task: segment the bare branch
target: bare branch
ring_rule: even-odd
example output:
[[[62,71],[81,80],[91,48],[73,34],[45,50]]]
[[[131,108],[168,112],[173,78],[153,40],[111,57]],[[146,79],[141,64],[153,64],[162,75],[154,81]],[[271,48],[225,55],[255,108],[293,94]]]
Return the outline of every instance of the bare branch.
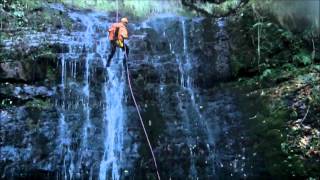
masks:
[[[309,112],[310,106],[309,106],[306,113],[303,118],[301,122],[302,123],[303,123],[307,116]]]
[[[238,10],[249,2],[249,0],[241,0],[239,4],[234,8],[230,9],[227,13],[221,14],[215,14],[197,6],[193,3],[196,3],[192,0],[190,2],[187,0],[181,0],[182,4],[183,5],[202,14],[206,16],[211,17],[217,18],[224,17],[228,16],[237,12]],[[215,0],[215,1],[211,3],[218,5],[223,3],[227,1],[228,0]]]

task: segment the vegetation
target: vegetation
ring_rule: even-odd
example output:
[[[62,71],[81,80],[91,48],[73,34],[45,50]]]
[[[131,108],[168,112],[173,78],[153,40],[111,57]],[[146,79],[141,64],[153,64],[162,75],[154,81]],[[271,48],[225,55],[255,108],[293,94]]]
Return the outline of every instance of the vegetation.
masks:
[[[319,129],[320,125],[319,116],[320,111],[319,90],[320,71],[318,70],[320,61],[320,44],[315,42],[320,42],[320,27],[314,18],[319,19],[319,8],[315,9],[314,3],[320,3],[316,1],[310,1],[303,5],[299,2],[288,3],[284,1],[250,1],[235,13],[228,20],[229,25],[227,29],[232,40],[231,64],[236,82],[232,82],[230,87],[237,87],[244,90],[247,96],[241,101],[246,105],[239,105],[244,108],[243,112],[248,112],[248,121],[245,126],[249,128],[248,133],[253,144],[253,153],[257,153],[260,159],[264,159],[266,173],[273,177],[281,177],[290,178],[294,177],[315,179],[319,177],[320,146]],[[302,13],[308,9],[311,15]]]
[[[294,177],[314,179],[319,178],[320,144],[320,124],[319,117],[320,111],[319,74],[320,52],[320,38],[319,13],[319,1],[281,1],[269,0],[265,1],[251,0],[218,0],[192,1],[184,0],[186,6],[206,16],[215,17],[229,16],[227,30],[232,40],[231,53],[231,65],[236,81],[229,84],[233,88],[242,89],[246,94],[239,107],[243,107],[243,112],[247,112],[248,120],[245,124],[248,129],[248,134],[253,144],[252,154],[258,154],[257,160],[263,159],[265,167],[262,173],[275,177],[283,177],[287,178]]]
[[[49,109],[52,105],[49,101],[49,100],[33,99],[32,101],[28,101],[26,104],[26,107],[38,109],[40,110]]]
[[[70,29],[72,23],[70,19],[62,12],[50,10],[46,5],[47,1],[37,0],[4,0],[0,5],[0,10],[1,14],[0,19],[0,26],[1,40],[6,39],[12,35],[16,36],[32,30],[37,31],[45,31],[50,28],[57,29],[64,27]]]
[[[188,14],[183,8],[180,2],[175,0],[155,1],[128,0],[109,1],[103,0],[94,0],[90,1],[86,0],[60,0],[64,3],[80,8],[89,9],[87,8],[103,11],[111,12],[115,12],[119,10],[120,15],[124,15],[129,16],[131,20],[137,18],[145,18],[149,17],[153,14],[160,13],[181,13]]]
[[[200,1],[182,0],[181,3],[176,1],[159,1],[153,2],[149,1],[129,0],[110,1],[102,0],[52,0],[49,2],[61,2],[81,8],[88,8],[106,11],[114,11],[119,7],[123,14],[133,14],[138,17],[146,17],[154,13],[163,12],[170,12],[185,13],[182,5],[189,8],[193,11],[211,17],[223,17],[228,16],[226,29],[231,39],[231,65],[234,81],[223,85],[243,90],[247,96],[240,100],[245,103],[240,105],[247,114],[248,120],[246,124],[253,148],[253,153],[257,153],[264,161],[265,173],[275,177],[300,177],[314,179],[319,177],[320,145],[320,60],[320,46],[319,1],[298,1],[290,2],[283,0],[279,1],[271,0],[262,1],[256,0],[208,0]],[[72,21],[62,12],[46,9],[45,1],[39,0],[3,0],[0,4],[0,40],[11,38],[18,38],[21,34],[36,31],[45,31],[49,28],[59,29],[64,27],[71,29]],[[30,61],[56,58],[55,53],[44,44],[43,47],[23,56],[21,51],[15,50],[16,54],[10,51],[0,52],[1,60],[19,59],[17,55],[26,61]],[[47,99],[39,99],[35,98],[24,102],[19,102],[30,108],[39,109],[47,109],[52,106]],[[14,105],[17,100],[11,97],[1,97],[0,108],[4,108]],[[55,81],[55,70],[51,67],[46,69],[46,80]],[[307,11],[311,13],[303,13]]]

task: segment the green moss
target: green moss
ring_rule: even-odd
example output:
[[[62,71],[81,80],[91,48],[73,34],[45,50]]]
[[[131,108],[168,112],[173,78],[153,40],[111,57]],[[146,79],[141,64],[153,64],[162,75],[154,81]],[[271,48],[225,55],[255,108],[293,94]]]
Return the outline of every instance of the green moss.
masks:
[[[38,0],[11,0],[2,5],[0,2],[0,7],[2,6],[4,10],[0,17],[1,25],[2,28],[8,30],[8,33],[2,33],[8,36],[17,36],[18,33],[27,30],[25,29],[40,31],[45,31],[48,27],[59,28],[64,27],[69,30],[71,29],[70,24],[72,22],[70,18],[64,13],[46,7],[46,1]],[[63,25],[66,24],[66,26]]]
[[[26,105],[26,107],[33,108],[42,109],[40,110],[49,109],[52,105],[49,101],[49,100],[33,99],[32,101],[28,101],[25,105]]]
[[[269,174],[274,177],[285,176],[289,176],[288,172],[284,171],[284,166],[283,162],[286,158],[285,154],[281,148],[281,143],[285,140],[284,138],[286,133],[285,130],[285,124],[288,119],[289,113],[288,109],[284,106],[279,104],[273,104],[270,100],[263,98],[258,98],[256,97],[253,99],[250,98],[246,100],[250,100],[255,102],[249,103],[249,108],[246,103],[246,111],[251,110],[251,117],[255,114],[255,118],[250,118],[246,124],[249,129],[249,136],[252,141],[255,142],[254,147],[254,151],[258,153],[264,160],[265,166]]]
[[[46,78],[50,81],[54,81],[55,79],[55,73],[53,68],[49,67],[47,69],[47,74],[46,72],[47,77]]]
[[[264,161],[265,167],[267,171],[266,173],[273,177],[285,178],[296,177],[318,177],[320,172],[315,159],[310,157],[306,158],[312,146],[316,150],[319,146],[319,137],[313,136],[306,148],[301,148],[299,145],[300,139],[306,135],[304,131],[300,128],[294,129],[289,128],[289,123],[292,119],[296,119],[302,115],[288,105],[288,98],[294,98],[301,86],[306,87],[311,85],[311,95],[307,97],[310,107],[310,111],[308,115],[308,119],[316,119],[320,116],[316,112],[318,111],[320,102],[319,96],[320,92],[318,83],[319,73],[313,73],[316,71],[313,65],[301,68],[290,63],[286,63],[281,67],[274,68],[264,74],[264,78],[242,78],[237,82],[229,83],[229,86],[241,88],[248,95],[240,98],[242,98],[238,107],[242,107],[242,112],[246,112],[247,119],[245,126],[247,127],[249,136],[251,141],[255,142],[252,150],[261,156]],[[272,88],[262,89],[265,82],[272,82]],[[278,79],[284,79],[287,77],[289,78],[283,82],[277,83]],[[302,84],[299,88],[296,83]],[[277,94],[280,92],[284,94]],[[257,86],[260,82],[260,86]],[[299,96],[299,99],[303,98]],[[315,120],[312,122],[318,122]],[[308,86],[303,86],[304,84]]]
[[[241,62],[245,62],[242,60],[237,59],[240,58],[235,56],[236,55],[232,55],[230,59],[230,65],[232,69],[232,72],[233,76],[237,76],[239,74],[240,70],[246,67],[246,65]]]

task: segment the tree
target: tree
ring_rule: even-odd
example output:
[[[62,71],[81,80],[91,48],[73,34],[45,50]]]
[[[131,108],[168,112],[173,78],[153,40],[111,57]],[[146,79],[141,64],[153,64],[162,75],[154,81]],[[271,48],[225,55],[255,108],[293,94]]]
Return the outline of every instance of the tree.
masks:
[[[204,15],[211,17],[224,17],[232,14],[237,12],[237,10],[247,4],[250,0],[181,0],[181,1],[183,5]]]

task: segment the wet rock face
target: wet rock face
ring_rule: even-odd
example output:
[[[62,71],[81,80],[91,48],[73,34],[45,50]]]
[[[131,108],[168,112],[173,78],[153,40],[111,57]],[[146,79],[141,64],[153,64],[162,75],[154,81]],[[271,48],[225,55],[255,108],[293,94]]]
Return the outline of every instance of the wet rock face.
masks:
[[[43,62],[36,62],[28,61],[30,62],[20,61],[14,61],[16,62],[11,62],[1,63],[0,67],[1,79],[3,81],[11,81],[24,82],[43,81],[46,77],[47,63]]]
[[[162,66],[166,66],[177,67],[176,59],[184,59],[188,56],[191,62],[192,68],[191,72],[194,79],[194,83],[201,88],[209,88],[219,81],[229,79],[231,76],[229,65],[229,39],[227,34],[224,29],[224,24],[220,25],[221,22],[205,19],[182,19],[179,17],[156,17],[145,22],[133,31],[134,36],[130,40],[131,53],[130,57],[132,61],[145,59],[155,64],[161,63],[157,68],[163,68]],[[168,71],[173,74],[175,72],[165,67],[162,73],[166,73]],[[134,34],[140,34],[137,36]]]
[[[20,62],[9,62],[5,63],[1,63],[1,74],[3,79],[13,79],[19,81],[26,81],[27,79],[26,75],[23,69],[22,63]]]
[[[24,84],[25,85],[21,85],[6,83],[2,83],[4,84],[0,84],[0,96],[2,100],[2,105],[5,104],[5,99],[10,100],[11,103],[15,105],[21,105],[25,103],[29,102],[37,98],[43,100],[51,98],[56,94],[56,88],[50,88],[43,86],[35,86]]]
[[[219,24],[224,23],[223,19],[215,21],[204,19],[204,20],[195,25],[191,26],[191,30],[194,34],[191,40],[193,45],[192,51],[196,60],[196,72],[197,76],[195,78],[196,83],[202,88],[208,88],[214,86],[217,82],[226,80],[231,77],[231,73],[229,69],[230,64],[229,60],[230,56],[229,51],[229,39],[227,34],[224,29],[224,25]]]
[[[241,133],[239,120],[242,116],[234,104],[235,100],[232,93],[227,93],[222,90],[215,92],[201,93],[219,81],[225,80],[230,77],[228,43],[228,37],[223,28],[216,22],[205,19],[182,19],[178,17],[159,17],[142,23],[141,28],[136,28],[133,34],[140,34],[130,39],[131,53],[129,63],[135,94],[142,107],[142,115],[146,118],[145,123],[150,124],[148,128],[155,147],[156,156],[162,173],[162,178],[169,179],[169,178],[178,179],[182,177],[192,179],[212,179],[227,178],[231,175],[238,178],[242,178],[243,174],[239,167],[246,169],[244,157],[246,152],[240,152],[242,147],[240,137]],[[153,176],[152,163],[139,159],[144,165],[135,172],[142,178]],[[143,54],[143,58],[135,59],[139,54]],[[149,156],[148,152],[142,156]],[[233,124],[230,128],[227,124]],[[236,164],[235,166],[229,164]]]
[[[113,150],[106,151],[104,146],[108,143],[105,139],[109,129],[105,127],[107,109],[111,107],[105,102],[114,97],[105,97],[110,89],[106,89],[114,79],[111,72],[104,67],[108,51],[108,40],[105,33],[106,26],[112,21],[107,16],[90,12],[82,12],[70,10],[70,16],[73,20],[73,33],[65,32],[60,36],[50,37],[47,45],[58,58],[42,55],[37,57],[37,61],[19,61],[0,63],[1,81],[12,81],[30,83],[26,85],[10,83],[1,85],[0,96],[19,100],[15,106],[1,110],[1,124],[9,131],[4,131],[1,152],[1,169],[5,170],[5,176],[16,171],[29,174],[35,170],[37,175],[47,171],[52,177],[71,177],[82,178],[99,177],[101,163],[105,154]],[[143,22],[129,26],[130,38],[128,42],[130,50],[128,63],[134,92],[146,124],[164,179],[195,178],[218,178],[222,173],[215,173],[211,170],[217,168],[216,160],[226,166],[236,152],[229,149],[230,153],[223,159],[217,158],[213,151],[223,154],[223,146],[230,143],[239,149],[241,145],[224,139],[233,138],[232,135],[220,133],[217,127],[226,128],[225,124],[232,123],[241,116],[234,105],[230,94],[212,97],[212,92],[205,94],[201,92],[214,86],[217,81],[225,80],[230,76],[228,56],[228,37],[215,21],[204,19],[187,19],[180,17],[155,17]],[[125,94],[123,98],[124,114],[127,117],[123,126],[123,140],[125,145],[121,148],[124,160],[119,163],[126,177],[134,176],[140,179],[152,178],[154,171],[149,151],[140,144],[145,144],[145,140],[134,105],[126,85]],[[111,66],[120,68],[115,77],[121,76],[121,58],[114,56]],[[56,68],[51,74],[51,87],[47,87],[42,82],[49,78],[48,64]],[[228,173],[236,171],[231,167],[220,170]],[[34,38],[32,44],[39,45],[41,40]],[[41,102],[33,100],[39,98],[46,102]],[[17,163],[22,164],[17,167],[12,166]],[[223,116],[214,115],[223,112]],[[236,131],[230,127],[229,131]]]
[[[11,110],[1,110],[0,114],[1,118],[1,125],[2,129],[1,134],[2,140],[0,152],[2,157],[1,162],[4,168],[2,170],[3,176],[7,177],[14,173],[22,173],[34,170],[35,169],[46,169],[47,166],[51,164],[48,160],[51,155],[51,150],[56,137],[56,126],[57,122],[53,120],[56,119],[56,113],[53,111],[45,111],[34,108],[19,107]],[[12,165],[17,163],[21,164],[12,169]]]
[[[53,53],[51,48],[48,48],[44,45],[42,45],[37,48],[32,47],[27,48],[24,52],[16,52],[11,50],[7,50],[10,54],[7,58],[0,62],[0,82],[24,82],[28,83],[43,82],[47,79],[53,80],[57,74],[55,74],[56,68],[57,55]],[[12,48],[11,44],[10,46],[5,48]]]

